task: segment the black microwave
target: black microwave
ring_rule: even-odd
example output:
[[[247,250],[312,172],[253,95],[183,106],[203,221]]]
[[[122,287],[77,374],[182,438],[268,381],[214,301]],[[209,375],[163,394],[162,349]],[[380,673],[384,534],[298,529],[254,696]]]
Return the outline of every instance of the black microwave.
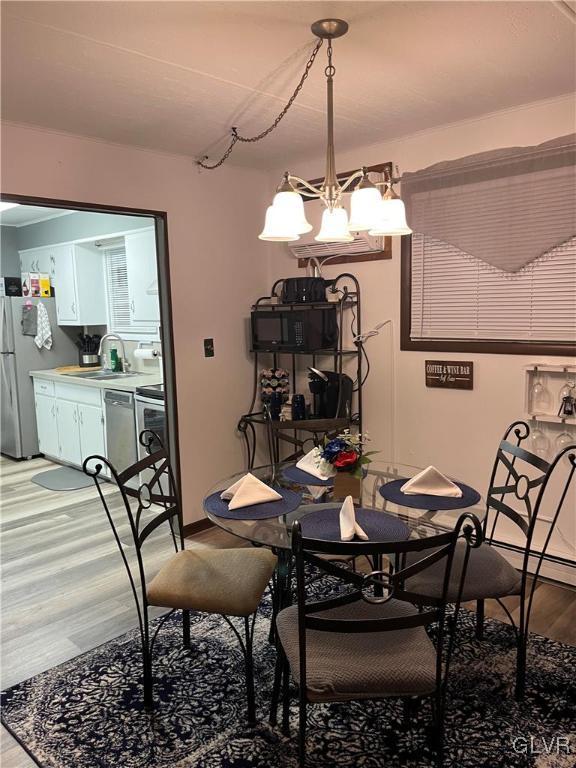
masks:
[[[287,352],[312,352],[320,350],[337,348],[339,332],[336,312],[337,306],[320,308],[295,307],[291,309],[260,309],[252,311],[251,320],[252,351]]]

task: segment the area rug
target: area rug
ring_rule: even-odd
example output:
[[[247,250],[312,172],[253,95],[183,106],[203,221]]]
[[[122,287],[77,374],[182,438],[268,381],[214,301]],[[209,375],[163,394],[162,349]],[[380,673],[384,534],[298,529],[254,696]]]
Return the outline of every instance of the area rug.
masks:
[[[32,482],[48,490],[55,491],[70,491],[82,489],[92,486],[94,482],[92,478],[81,471],[72,467],[62,466],[55,469],[51,469],[34,475],[31,479]]]
[[[295,703],[291,710],[292,738],[286,738],[267,724],[274,652],[268,641],[270,606],[266,598],[256,622],[255,667],[259,725],[252,729],[246,725],[243,659],[225,622],[217,616],[192,614],[193,650],[182,648],[180,617],[170,617],[157,639],[154,667],[156,711],[150,715],[143,710],[138,632],[129,633],[5,691],[2,695],[2,721],[40,767],[58,768],[296,768],[297,760],[295,739],[297,716]],[[528,693],[522,705],[513,700],[515,653],[510,627],[488,619],[484,642],[474,640],[474,616],[462,611],[459,647],[453,661],[446,725],[446,754],[444,765],[453,768],[573,768],[576,753],[574,676],[576,649],[535,635],[530,640]],[[307,748],[310,768],[425,768],[436,765],[425,736],[430,719],[427,705],[405,725],[401,701],[389,701],[309,705]],[[323,584],[314,588],[324,593]]]

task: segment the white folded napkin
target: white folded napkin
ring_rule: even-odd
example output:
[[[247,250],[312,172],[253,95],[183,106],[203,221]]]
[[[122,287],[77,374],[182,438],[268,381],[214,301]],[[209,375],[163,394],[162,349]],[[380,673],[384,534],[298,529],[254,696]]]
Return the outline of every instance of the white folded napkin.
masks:
[[[348,495],[345,499],[342,505],[339,517],[341,541],[351,541],[356,536],[363,540],[368,540],[368,536],[356,521],[354,505],[352,496]]]
[[[416,495],[421,494],[452,497],[462,497],[462,493],[461,489],[441,472],[433,466],[430,466],[425,469],[402,485],[400,490],[407,495]]]
[[[336,469],[328,462],[321,458],[322,449],[319,447],[315,447],[304,456],[297,462],[296,467],[321,480],[326,480],[336,475]]]
[[[228,509],[232,510],[267,502],[281,500],[282,496],[274,490],[252,474],[248,473],[220,494],[220,498],[224,500],[229,500]]]
[[[306,486],[308,491],[314,500],[317,501],[325,495],[328,490],[326,486],[317,485],[315,486],[309,485]]]

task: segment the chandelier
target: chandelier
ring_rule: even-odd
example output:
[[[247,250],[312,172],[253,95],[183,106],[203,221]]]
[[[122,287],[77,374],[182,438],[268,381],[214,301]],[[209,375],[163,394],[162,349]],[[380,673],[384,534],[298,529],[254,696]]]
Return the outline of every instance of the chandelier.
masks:
[[[354,240],[353,232],[367,231],[371,237],[412,234],[407,224],[404,205],[392,187],[401,179],[390,175],[381,182],[373,182],[369,179],[367,167],[363,167],[342,179],[336,172],[334,137],[333,83],[336,70],[333,64],[333,40],[344,35],[348,30],[347,22],[340,19],[323,19],[312,23],[311,30],[318,39],[299,82],[289,101],[270,127],[254,137],[243,136],[233,127],[230,145],[220,160],[213,164],[207,164],[207,156],[197,161],[200,167],[210,170],[217,168],[228,158],[237,142],[255,142],[261,140],[275,129],[290,108],[305,82],[323,42],[327,40],[327,65],[325,69],[327,96],[327,140],[325,177],[319,187],[286,171],[271,204],[267,209],[263,231],[258,235],[261,240],[276,242],[294,242],[303,234],[311,232],[313,228],[306,218],[303,198],[320,200],[325,205],[320,230],[314,239],[319,242],[350,242]],[[343,203],[345,193],[350,193],[350,217]]]

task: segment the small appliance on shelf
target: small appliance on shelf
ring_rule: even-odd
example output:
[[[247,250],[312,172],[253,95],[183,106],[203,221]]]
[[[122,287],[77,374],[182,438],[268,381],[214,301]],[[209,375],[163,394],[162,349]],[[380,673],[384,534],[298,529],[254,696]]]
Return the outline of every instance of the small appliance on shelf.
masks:
[[[337,350],[339,335],[336,306],[316,307],[308,307],[301,305],[293,305],[289,307],[282,305],[267,305],[264,309],[257,308],[252,311],[251,320],[252,352],[312,353],[321,350]]]
[[[332,371],[322,371],[309,366],[309,388],[313,396],[313,406],[314,418],[327,419],[350,416],[352,402],[353,382],[351,378],[345,374]]]

